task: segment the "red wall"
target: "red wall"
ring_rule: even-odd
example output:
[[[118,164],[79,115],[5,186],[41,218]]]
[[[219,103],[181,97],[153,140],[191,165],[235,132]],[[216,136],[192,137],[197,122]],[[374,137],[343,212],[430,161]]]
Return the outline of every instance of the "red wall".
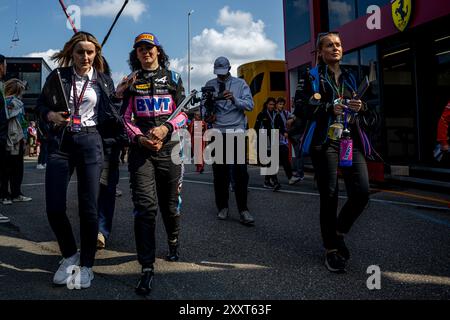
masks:
[[[391,9],[391,4],[381,7],[381,30],[369,30],[366,25],[368,16],[362,17],[346,24],[335,31],[339,32],[346,51],[365,46],[382,39],[400,32],[395,26],[392,20]],[[412,20],[408,28],[412,28],[425,23],[450,14],[450,0],[417,0],[412,2],[415,4]],[[286,60],[288,70],[313,61],[314,55],[311,53],[314,49],[314,41],[311,41],[293,50],[286,52]],[[317,0],[311,0],[310,8],[314,8],[314,14],[311,14],[311,19],[315,21],[314,16],[319,17]],[[311,26],[318,26],[316,22],[312,21]],[[314,30],[312,33],[315,36]]]

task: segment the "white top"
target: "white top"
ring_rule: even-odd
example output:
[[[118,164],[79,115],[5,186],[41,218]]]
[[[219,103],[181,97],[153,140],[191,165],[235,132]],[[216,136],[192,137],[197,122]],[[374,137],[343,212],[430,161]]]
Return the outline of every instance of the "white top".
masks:
[[[98,99],[100,95],[100,89],[97,85],[96,81],[97,75],[93,67],[85,76],[79,76],[76,72],[74,67],[75,81],[77,90],[78,100],[80,96],[84,85],[86,81],[89,81],[79,109],[79,113],[81,117],[81,123],[82,127],[88,127],[97,125],[97,109],[96,107]],[[73,84],[71,87],[69,102],[69,107],[72,115],[74,111],[74,95]]]

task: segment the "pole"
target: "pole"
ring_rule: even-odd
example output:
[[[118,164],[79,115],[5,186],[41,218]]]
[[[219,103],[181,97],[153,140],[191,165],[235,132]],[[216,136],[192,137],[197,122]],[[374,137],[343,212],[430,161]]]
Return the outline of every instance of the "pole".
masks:
[[[190,10],[188,14],[188,93],[190,93],[190,74],[191,70],[190,57],[190,37],[191,39],[190,32],[190,17],[194,11],[195,10]]]
[[[129,1],[130,0],[126,0],[123,5],[122,7],[116,16],[115,19],[103,41],[101,45],[103,47],[104,45],[107,41],[109,37],[111,32],[115,25],[118,19],[122,13]]]
[[[67,9],[63,1],[64,0],[59,0],[59,2],[67,18],[71,25],[74,32],[75,33],[79,32],[78,31],[76,28],[74,23],[69,15],[67,11]]]

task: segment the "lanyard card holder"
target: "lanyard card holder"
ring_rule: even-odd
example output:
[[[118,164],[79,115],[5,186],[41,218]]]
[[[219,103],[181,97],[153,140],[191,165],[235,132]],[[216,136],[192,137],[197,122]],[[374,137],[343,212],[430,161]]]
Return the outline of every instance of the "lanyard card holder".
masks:
[[[81,132],[81,116],[79,115],[71,115],[71,119],[70,123],[71,131],[74,132]]]

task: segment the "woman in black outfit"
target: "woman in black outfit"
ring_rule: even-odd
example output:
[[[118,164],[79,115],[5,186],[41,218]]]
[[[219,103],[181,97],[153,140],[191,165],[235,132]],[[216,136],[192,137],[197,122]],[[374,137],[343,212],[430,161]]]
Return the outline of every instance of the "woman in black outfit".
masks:
[[[37,111],[41,120],[49,124],[48,159],[46,170],[46,206],[49,223],[56,236],[63,258],[60,266],[54,276],[53,281],[57,285],[71,284],[77,289],[89,287],[94,277],[92,270],[95,258],[98,228],[97,209],[100,176],[103,162],[103,143],[102,138],[105,132],[115,131],[119,135],[123,133],[123,125],[118,111],[122,100],[116,98],[112,79],[104,73],[104,61],[101,54],[101,46],[94,36],[85,32],[78,32],[66,43],[62,51],[51,57],[61,65],[49,75],[37,104]],[[77,173],[81,247],[80,253],[77,252],[77,246],[66,211],[67,197],[76,197],[74,192],[67,193],[68,184],[75,169]],[[72,275],[73,265],[79,265],[79,271]],[[59,71],[62,81],[57,80]]]
[[[308,72],[306,78],[301,79],[298,91],[295,112],[297,116],[308,119],[307,133],[315,122],[315,126],[309,150],[316,174],[320,196],[320,222],[323,241],[326,252],[325,265],[329,271],[340,273],[345,272],[346,263],[350,257],[350,253],[344,242],[344,236],[349,232],[351,227],[367,205],[369,198],[369,182],[365,157],[372,157],[373,152],[365,131],[375,126],[378,117],[356,95],[356,81],[349,71],[340,66],[343,50],[340,38],[337,33],[327,33],[319,35],[317,50],[319,61],[318,66]],[[348,199],[337,216],[338,196],[338,169],[340,158],[341,140],[347,138],[353,139],[353,158],[352,165],[341,168],[345,183]],[[346,137],[340,137],[339,130],[334,131],[329,127],[341,119],[341,128],[347,124],[349,131],[346,131]],[[302,140],[307,141],[306,137]]]

